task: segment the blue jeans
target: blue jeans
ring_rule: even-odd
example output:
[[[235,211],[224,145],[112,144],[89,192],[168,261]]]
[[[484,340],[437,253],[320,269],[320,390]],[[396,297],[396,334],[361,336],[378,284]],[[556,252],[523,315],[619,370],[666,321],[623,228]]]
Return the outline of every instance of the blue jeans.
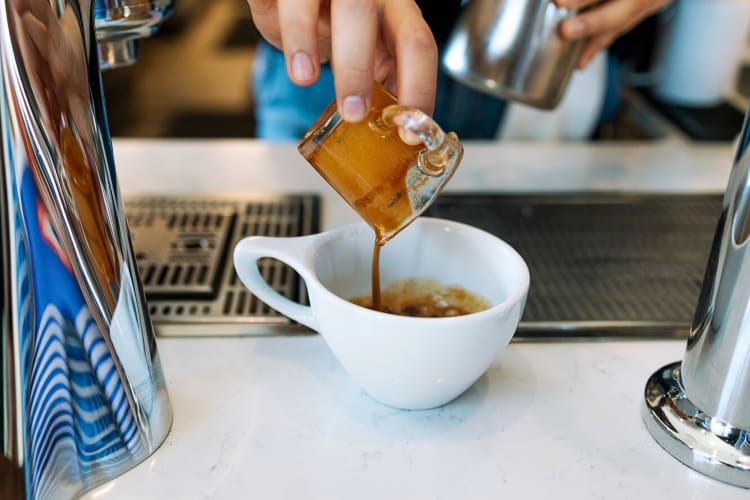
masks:
[[[257,47],[253,72],[253,90],[256,113],[256,136],[271,140],[299,140],[322,111],[335,98],[333,76],[329,65],[322,65],[320,79],[311,87],[300,87],[291,82],[287,76],[283,53],[262,40]],[[487,139],[494,138],[503,116],[506,102],[464,86],[440,71],[438,77],[438,87],[434,117],[445,131],[455,131],[461,139]]]

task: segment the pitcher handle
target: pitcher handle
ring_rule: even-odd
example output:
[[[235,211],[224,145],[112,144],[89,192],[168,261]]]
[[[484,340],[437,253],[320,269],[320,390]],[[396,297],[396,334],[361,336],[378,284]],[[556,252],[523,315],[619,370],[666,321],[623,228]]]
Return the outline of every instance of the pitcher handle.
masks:
[[[452,175],[453,171],[459,163],[463,155],[463,148],[459,142],[457,135],[453,132],[446,133],[430,116],[416,108],[394,104],[386,107],[382,110],[378,125],[386,127],[401,127],[415,134],[424,143],[425,149],[419,154],[418,166],[425,175],[434,176],[442,176],[448,169],[448,175]]]

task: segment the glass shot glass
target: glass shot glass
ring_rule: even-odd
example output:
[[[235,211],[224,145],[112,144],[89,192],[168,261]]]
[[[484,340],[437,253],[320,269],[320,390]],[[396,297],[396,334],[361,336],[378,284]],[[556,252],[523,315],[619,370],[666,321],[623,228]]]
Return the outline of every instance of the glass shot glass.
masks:
[[[454,132],[446,133],[427,115],[416,108],[398,105],[397,98],[376,82],[373,93],[371,109],[365,119],[356,123],[345,122],[338,114],[335,101],[328,106],[306,133],[298,146],[299,152],[350,206],[374,229],[377,245],[383,245],[408,225],[427,209],[440,193],[453,175],[463,156],[463,148]],[[414,133],[423,142],[419,145],[409,145],[400,138],[398,131],[399,127]]]

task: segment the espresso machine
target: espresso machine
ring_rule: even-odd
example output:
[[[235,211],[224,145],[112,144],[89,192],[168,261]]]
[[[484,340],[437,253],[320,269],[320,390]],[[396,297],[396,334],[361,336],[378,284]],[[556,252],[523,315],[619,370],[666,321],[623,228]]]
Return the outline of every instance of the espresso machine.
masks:
[[[142,462],[163,442],[171,426],[172,412],[138,273],[117,181],[99,70],[130,64],[137,58],[137,40],[150,35],[172,10],[171,0],[0,0],[0,27],[2,162],[0,173],[0,301],[0,388],[3,397],[0,412],[0,497],[4,499],[73,499]]]

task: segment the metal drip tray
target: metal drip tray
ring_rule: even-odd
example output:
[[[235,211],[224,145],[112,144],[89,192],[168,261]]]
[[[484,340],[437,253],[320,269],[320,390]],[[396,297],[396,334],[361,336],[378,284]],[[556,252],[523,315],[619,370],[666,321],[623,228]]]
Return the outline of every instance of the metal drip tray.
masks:
[[[152,320],[158,335],[166,336],[267,334],[283,328],[284,332],[307,331],[270,308],[248,292],[238,279],[233,267],[231,257],[234,246],[242,238],[253,235],[284,236],[298,236],[320,232],[319,199],[316,195],[291,195],[246,199],[170,197],[148,197],[125,200],[126,213],[137,262]],[[305,303],[307,299],[304,284],[292,269],[273,259],[263,259],[260,263],[261,273],[272,287],[288,298]]]
[[[531,282],[527,304],[516,338],[686,337],[692,320],[721,206],[721,195],[630,195],[626,194],[526,195],[472,194],[443,194],[427,213],[432,216],[461,221],[491,232],[508,242],[523,256],[530,268]]]
[[[532,277],[529,298],[515,339],[656,338],[683,338],[688,334],[721,205],[721,195],[552,194],[548,195],[462,194],[445,193],[429,211],[428,215],[461,221],[489,231],[512,244],[527,261]],[[126,210],[146,297],[157,333],[164,336],[205,336],[283,334],[310,331],[269,308],[246,290],[236,277],[230,256],[236,242],[248,235],[295,236],[320,232],[320,200],[312,194],[248,199],[144,198],[126,200]],[[261,261],[261,272],[272,287],[292,300],[307,303],[304,285],[292,269],[272,259]]]

